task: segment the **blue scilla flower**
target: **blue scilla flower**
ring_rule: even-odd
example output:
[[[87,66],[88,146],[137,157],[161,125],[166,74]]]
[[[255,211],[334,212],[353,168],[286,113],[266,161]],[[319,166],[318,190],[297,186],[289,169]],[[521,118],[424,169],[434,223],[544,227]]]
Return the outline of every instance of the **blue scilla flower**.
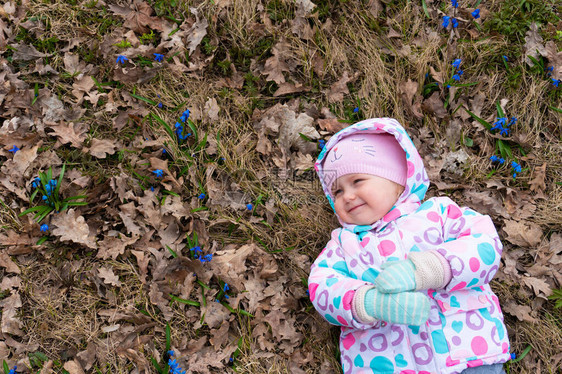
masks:
[[[43,232],[45,232],[49,230],[49,226],[46,224],[42,224],[40,227],[40,231]]]
[[[508,136],[510,131],[511,130],[507,127],[505,127],[500,130],[500,135],[504,136]]]
[[[503,128],[506,123],[507,119],[506,117],[500,117],[495,123],[494,121],[494,125],[491,129],[491,131],[500,130]]]
[[[9,370],[9,374],[16,374],[17,367],[16,365],[11,369]]]
[[[183,125],[181,123],[177,122],[175,124],[175,128],[178,129],[180,129],[180,127],[183,131]]]
[[[560,83],[560,80],[552,78],[553,85],[558,88]]]
[[[510,59],[506,56],[504,55],[501,57],[505,60],[504,61],[508,62],[509,60]]]
[[[225,283],[223,287],[223,291],[225,292],[230,289],[227,283],[225,281]]]
[[[190,113],[189,109],[188,109],[184,111],[181,116],[180,119],[182,122],[186,122],[188,119],[190,115]]]
[[[452,5],[454,8],[458,8],[458,0],[451,0]]]
[[[508,127],[514,125],[517,121],[518,119],[516,117],[512,117],[507,125]]]
[[[355,107],[353,110],[354,114],[355,113],[359,112],[359,107]]]
[[[521,165],[514,161],[512,161],[511,165],[514,171],[518,173],[520,173],[522,170]]]
[[[161,109],[163,106],[162,102],[159,102],[157,105],[157,107]]]
[[[164,58],[163,54],[153,53],[153,54],[155,57],[155,61],[160,62],[164,61],[163,60],[163,56]]]
[[[196,246],[191,248],[190,247],[190,251],[193,251],[195,253],[202,252],[201,248],[199,247],[201,246]]]
[[[206,197],[205,193],[202,193],[197,197],[202,200],[203,199]]]
[[[453,28],[457,28],[458,26],[458,20],[456,18],[452,18],[451,21],[451,25],[452,23]]]
[[[451,77],[456,81],[460,81],[460,79],[461,79],[459,74],[455,74]]]
[[[476,19],[480,18],[480,9],[476,9],[470,14],[472,15],[474,19]]]
[[[324,139],[320,139],[319,141],[318,139],[318,145],[320,149],[323,149],[324,148],[326,143]]]
[[[247,210],[251,211],[253,209],[253,205],[250,203],[246,205]]]
[[[157,169],[151,172],[154,173],[156,176],[158,178],[163,176],[163,170],[159,169]]]
[[[53,178],[50,182],[49,180],[49,184],[50,184],[54,187],[56,187],[57,183],[58,182],[54,179]]]
[[[122,55],[118,55],[116,59],[116,63],[120,64],[124,64],[125,62],[129,60],[126,56]]]
[[[208,254],[204,256],[201,256],[200,260],[202,263],[209,262],[212,260],[213,255],[212,254]]]
[[[21,150],[15,145],[13,145],[13,147],[7,151],[14,153],[14,154],[19,150]]]
[[[44,201],[48,200],[48,198],[45,194],[44,196],[43,194],[42,199]]]
[[[462,61],[461,59],[455,59],[452,63],[451,65],[456,69],[458,69],[459,68]]]
[[[442,27],[447,28],[449,25],[450,21],[450,17],[448,16],[443,16],[443,18]]]
[[[494,155],[493,154],[490,158],[490,159],[492,162],[496,162],[500,160],[499,159],[498,156]]]

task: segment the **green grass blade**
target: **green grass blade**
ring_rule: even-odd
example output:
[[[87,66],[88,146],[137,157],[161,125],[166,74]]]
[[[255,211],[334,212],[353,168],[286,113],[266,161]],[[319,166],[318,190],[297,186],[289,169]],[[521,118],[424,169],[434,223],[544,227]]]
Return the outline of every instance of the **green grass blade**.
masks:
[[[167,322],[165,331],[166,341],[166,352],[170,351],[171,349],[171,329],[169,323],[168,324]]]
[[[512,159],[513,159],[513,157],[511,149],[504,141],[500,140],[498,140],[497,143],[499,151],[502,157],[507,160]]]
[[[38,193],[39,191],[39,190],[37,187],[32,194],[30,198],[30,202],[34,202],[33,201]]]
[[[477,121],[489,130],[491,130],[492,127],[493,126],[483,119],[479,117],[473,113],[465,107],[466,108],[464,108],[467,113]]]
[[[134,93],[130,93],[131,96],[147,103],[152,105],[156,105],[158,104],[154,101],[143,97],[135,94]]]
[[[511,363],[515,363],[521,360],[530,352],[533,347],[530,345],[528,345],[520,355],[515,359],[510,361]]]
[[[197,130],[194,123],[189,119],[188,118],[187,123],[188,125],[192,132],[192,133],[196,140],[196,143],[198,140],[198,135]]]
[[[66,206],[85,206],[89,204],[86,202],[68,202],[64,204],[66,204]]]
[[[428,10],[427,5],[425,0],[422,0],[422,7],[425,14],[426,18],[430,18],[430,16]]]
[[[63,163],[63,165],[58,179],[57,184],[55,191],[55,196],[58,196],[61,184],[62,184],[62,182],[66,167],[66,163]]]
[[[174,258],[177,258],[178,256],[176,252],[167,245],[166,246],[167,248],[170,252]]]
[[[48,236],[44,236],[42,237],[37,241],[36,245],[40,245],[44,243],[48,238]]]
[[[201,304],[199,302],[191,300],[185,299],[180,298],[171,294],[169,295],[172,300],[172,301],[176,301],[187,305],[193,306],[200,307]]]
[[[156,369],[158,373],[162,373],[162,369],[158,363],[155,359],[155,357],[154,359],[152,356],[151,361],[153,365]]]
[[[175,134],[174,133],[167,123],[163,120],[157,115],[155,113],[151,113],[152,117],[160,124],[164,127],[166,131],[170,136],[170,137],[175,138]]]
[[[496,106],[498,115],[498,118],[505,117],[505,113],[503,111],[499,102],[496,102]]]
[[[39,223],[50,213],[55,209],[51,207],[47,207],[48,209],[46,211],[39,215],[38,219],[37,217],[37,222]]]
[[[5,374],[8,374],[10,370],[10,369],[6,361],[4,359],[3,361],[3,369]]]
[[[30,213],[35,212],[41,211],[48,208],[48,206],[42,205],[38,206],[36,206],[28,209],[24,211],[18,215],[20,217]]]
[[[549,106],[549,108],[557,112],[562,113],[562,109],[557,108],[552,106]]]
[[[63,200],[64,202],[68,202],[73,200],[82,199],[86,198],[88,196],[86,195],[77,195],[79,196],[75,196],[69,197]]]

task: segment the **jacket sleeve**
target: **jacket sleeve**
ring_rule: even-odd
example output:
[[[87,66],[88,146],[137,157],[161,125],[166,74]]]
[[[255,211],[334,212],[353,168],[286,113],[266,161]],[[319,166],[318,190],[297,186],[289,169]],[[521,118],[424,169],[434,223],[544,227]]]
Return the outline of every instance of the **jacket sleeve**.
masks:
[[[338,238],[340,229],[337,229],[332,232],[332,238],[312,265],[308,281],[308,287],[310,299],[315,308],[323,318],[333,325],[342,326],[358,329],[367,329],[372,327],[377,321],[367,324],[362,323],[358,321],[353,317],[352,308],[352,302],[356,291],[361,287],[366,285],[373,286],[373,284],[362,280],[356,279],[349,271],[346,263],[345,254]]]
[[[479,213],[467,207],[460,207],[450,199],[445,197],[435,199],[433,215],[428,214],[428,219],[433,221],[438,220],[442,226],[444,241],[434,248],[450,263],[452,279],[444,289],[448,292],[464,289],[478,287],[489,283],[496,273],[499,267],[502,251],[502,245],[495,227],[490,217]]]

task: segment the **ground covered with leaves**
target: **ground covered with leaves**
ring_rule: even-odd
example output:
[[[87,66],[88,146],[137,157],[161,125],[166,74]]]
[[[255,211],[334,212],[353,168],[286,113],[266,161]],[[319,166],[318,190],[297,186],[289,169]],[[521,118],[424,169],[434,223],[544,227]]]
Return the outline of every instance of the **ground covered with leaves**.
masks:
[[[492,285],[501,300],[516,361],[507,368],[512,373],[560,371],[562,353],[562,242],[562,86],[562,23],[557,0],[450,1],[426,0],[192,0],[61,1],[11,0],[0,6],[0,278],[0,357],[6,370],[17,364],[17,372],[166,372],[171,349],[178,364],[189,373],[339,373],[338,330],[320,318],[309,303],[306,281],[310,265],[337,225],[311,167],[326,139],[348,124],[370,117],[393,117],[404,123],[425,161],[432,183],[428,196],[445,195],[492,217],[505,244],[501,267]]]

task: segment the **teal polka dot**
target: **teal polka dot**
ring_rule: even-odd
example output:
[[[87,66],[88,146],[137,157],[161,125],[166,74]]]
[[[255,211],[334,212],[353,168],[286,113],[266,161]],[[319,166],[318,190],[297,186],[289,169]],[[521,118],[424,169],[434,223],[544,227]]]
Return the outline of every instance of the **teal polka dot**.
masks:
[[[379,272],[375,270],[372,268],[370,268],[363,273],[361,277],[362,280],[367,282],[374,283],[374,282],[377,277],[379,273]]]
[[[348,269],[347,265],[345,261],[338,261],[333,265],[333,269],[337,270],[338,271],[344,275],[348,275]]]
[[[374,370],[373,371],[377,373],[384,372],[390,372],[390,373],[394,371],[394,365],[388,358],[381,356],[376,356],[370,363],[370,368]]]
[[[328,268],[328,265],[326,260],[322,260],[318,265],[320,267]]]
[[[329,287],[338,282],[338,279],[336,278],[328,278],[326,281],[326,285]]]
[[[448,353],[449,351],[447,343],[443,330],[436,330],[431,333],[434,347],[435,351],[440,354]]]
[[[335,318],[330,315],[327,314],[324,316],[326,320],[332,324],[336,325],[341,326],[341,322],[340,324]]]
[[[478,252],[481,259],[486,265],[491,265],[494,263],[496,255],[495,252],[494,248],[491,244],[487,243],[480,243],[477,247]]]
[[[479,281],[479,279],[478,278],[474,278],[466,287],[471,287],[478,283]]]
[[[429,201],[424,202],[417,210],[418,212],[421,211],[430,209],[434,204],[433,202],[428,200]]]
[[[362,355],[357,355],[355,359],[354,360],[354,365],[357,367],[362,367],[364,366],[364,362],[362,357],[360,356]]]

